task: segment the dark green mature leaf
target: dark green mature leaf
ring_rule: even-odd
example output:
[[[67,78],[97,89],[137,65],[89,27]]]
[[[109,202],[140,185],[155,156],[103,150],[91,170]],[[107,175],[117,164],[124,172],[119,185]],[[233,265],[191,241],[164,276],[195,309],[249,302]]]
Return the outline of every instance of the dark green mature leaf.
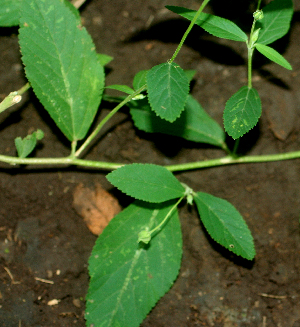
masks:
[[[269,59],[280,65],[285,68],[289,70],[292,70],[292,68],[288,61],[280,54],[275,50],[272,48],[262,44],[257,43],[256,42],[255,47],[258,51]]]
[[[150,69],[147,74],[147,86],[149,101],[152,109],[157,115],[166,120],[172,122],[178,118],[183,110],[186,102],[189,91],[189,82],[183,70],[176,63],[164,63]]]
[[[89,272],[91,277],[87,299],[85,316],[87,321],[87,326],[108,327],[138,327],[142,321],[160,298],[169,290],[178,274],[180,266],[182,253],[182,243],[181,228],[176,209],[165,226],[151,241],[150,246],[143,246],[137,242],[139,233],[147,227],[154,228],[161,222],[174,205],[174,201],[162,204],[150,204],[137,201],[112,219],[112,220],[97,240],[89,260]]]
[[[227,101],[225,108],[223,117],[225,130],[232,138],[236,139],[240,137],[246,133],[256,125],[261,115],[262,108],[261,107],[261,102],[257,91],[253,88],[249,88],[246,86],[244,86]]]
[[[229,20],[211,14],[201,13],[197,19],[195,23],[201,27],[206,31],[211,34],[217,37],[236,41],[247,42],[247,35],[234,23]],[[191,21],[195,17],[196,11],[181,7],[173,6],[166,6],[166,8],[174,12]]]
[[[19,16],[20,18],[19,10],[22,0],[0,0],[0,26],[6,27],[19,25]]]
[[[261,28],[257,42],[266,45],[271,43],[284,36],[288,32],[293,13],[293,0],[274,0],[263,8],[264,18],[256,23],[257,27]]]
[[[251,261],[255,255],[255,251],[253,238],[243,218],[233,205],[223,199],[218,198],[206,193],[199,192],[194,196],[194,200],[198,209],[200,216],[202,222],[207,231],[215,241],[234,253]]]
[[[28,135],[24,138],[18,137],[15,139],[15,144],[17,151],[18,155],[20,158],[24,158],[26,157],[32,152],[36,145],[37,141],[42,139],[44,137],[44,133],[40,130],[36,130],[38,131],[31,133],[33,134]]]
[[[111,183],[123,192],[130,196],[143,201],[160,203],[171,199],[178,198],[184,195],[185,189],[172,173],[165,168],[161,166],[150,164],[131,164],[120,167],[106,176]]]
[[[91,38],[84,27],[80,26],[74,14],[59,0],[23,0],[20,34],[20,43],[26,75],[30,82],[37,96],[57,125],[70,141],[77,140],[84,138],[93,121],[99,105],[104,85],[104,73],[103,68],[100,64]]]
[[[168,122],[156,116],[154,112],[151,110],[147,101],[132,101],[127,104],[130,108],[130,113],[136,127],[146,132],[153,133],[162,133],[181,137],[190,141],[205,143],[224,148],[226,148],[225,141],[225,133],[218,123],[209,116],[198,102],[189,94],[185,109],[179,118],[173,123]]]

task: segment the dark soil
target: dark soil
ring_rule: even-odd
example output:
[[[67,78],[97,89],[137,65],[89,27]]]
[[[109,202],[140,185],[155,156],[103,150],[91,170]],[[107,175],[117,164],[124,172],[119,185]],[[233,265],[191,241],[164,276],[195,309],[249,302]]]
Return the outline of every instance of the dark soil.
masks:
[[[211,240],[203,230],[195,209],[184,207],[180,212],[184,242],[184,251],[180,275],[169,293],[162,298],[143,323],[143,327],[175,326],[256,327],[300,327],[300,248],[299,225],[300,203],[300,160],[281,162],[237,165],[180,173],[177,177],[196,191],[203,191],[228,200],[242,213],[253,234],[257,253],[254,262],[247,262],[229,254]],[[0,169],[0,327],[26,326],[35,327],[84,326],[84,300],[88,285],[87,260],[96,239],[72,207],[72,192],[80,182],[86,185],[102,184],[107,190],[114,191],[105,178],[105,172],[73,167],[12,167],[2,163]],[[196,9],[199,1],[168,0],[134,1],[115,0],[111,1],[92,0],[82,8],[84,24],[92,35],[98,51],[115,57],[108,68],[107,84],[131,84],[134,74],[170,59],[188,23],[165,10],[164,5],[180,5]],[[298,0],[294,2],[296,11],[290,33],[276,44],[276,49],[284,55],[294,68],[290,72],[257,56],[255,57],[254,84],[262,97],[263,113],[258,126],[242,139],[240,150],[247,154],[267,154],[300,150],[300,50],[299,45],[300,23],[300,4]],[[245,51],[244,45],[213,38],[195,27],[178,57],[177,62],[185,69],[197,70],[193,83],[192,93],[218,122],[222,124],[222,113],[226,100],[246,82]],[[125,109],[110,121],[100,139],[85,157],[89,159],[127,163],[136,162],[149,162],[164,165],[216,158],[225,155],[221,150],[160,135],[149,135],[136,130]],[[30,91],[22,102],[0,115],[0,154],[15,155],[14,138],[25,135],[39,128],[45,132],[45,137],[34,155],[41,157],[55,157],[69,155],[68,144]],[[24,85],[25,80],[19,54],[16,28],[1,29],[0,98]],[[250,1],[233,0],[229,1],[212,0],[210,10],[216,14],[232,19],[249,31],[254,4],[249,5]],[[130,200],[118,194],[121,204],[125,206]],[[106,103],[100,115],[105,115],[110,107]],[[58,304],[49,306],[56,299]]]

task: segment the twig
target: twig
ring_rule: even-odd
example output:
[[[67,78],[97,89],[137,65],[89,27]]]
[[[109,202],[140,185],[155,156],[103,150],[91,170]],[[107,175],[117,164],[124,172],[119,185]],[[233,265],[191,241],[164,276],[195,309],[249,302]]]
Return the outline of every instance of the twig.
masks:
[[[7,267],[3,267],[11,279],[13,285],[14,284],[19,284],[22,282],[16,281],[15,281],[13,276],[9,269]]]
[[[50,280],[43,279],[38,277],[35,277],[35,280],[50,284],[54,284],[54,282]]]
[[[287,297],[286,295],[282,296],[276,295],[274,295],[263,293],[258,294],[263,297],[278,299],[286,299]]]

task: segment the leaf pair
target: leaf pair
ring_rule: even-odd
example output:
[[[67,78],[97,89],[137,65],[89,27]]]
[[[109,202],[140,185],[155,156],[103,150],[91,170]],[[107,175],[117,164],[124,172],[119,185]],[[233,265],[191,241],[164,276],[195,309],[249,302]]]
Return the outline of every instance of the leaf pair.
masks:
[[[237,210],[228,202],[224,200],[202,192],[192,193],[200,215],[201,220],[208,232],[215,241],[234,253],[252,261],[255,254],[253,239],[249,230],[244,220]],[[107,179],[114,185],[123,192],[139,200],[155,203],[162,203],[166,201],[175,199],[186,195],[186,189],[175,177],[175,176],[164,167],[150,164],[131,164],[122,167],[108,174]]]

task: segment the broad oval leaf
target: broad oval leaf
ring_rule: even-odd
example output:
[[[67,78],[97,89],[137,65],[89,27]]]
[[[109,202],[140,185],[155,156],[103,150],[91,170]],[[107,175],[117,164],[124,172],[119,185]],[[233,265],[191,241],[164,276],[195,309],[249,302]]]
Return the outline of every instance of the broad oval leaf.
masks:
[[[19,25],[20,12],[20,8],[22,0],[1,0],[0,5],[0,26],[6,27],[15,26]]]
[[[282,37],[288,32],[293,14],[293,0],[272,0],[269,4],[262,8],[264,15],[263,19],[257,22],[257,27],[261,28],[257,42],[266,45],[271,43],[277,40]]]
[[[232,205],[226,200],[201,192],[197,192],[194,198],[197,208],[204,226],[211,237],[217,242],[232,252],[249,260],[253,259],[255,255],[255,251],[253,239],[250,231],[243,218],[233,205]]]
[[[178,118],[183,110],[186,102],[189,91],[189,82],[183,70],[176,63],[164,63],[153,67],[153,68],[148,71],[146,79],[147,81],[147,88],[149,101],[152,109],[157,115],[166,120],[172,122]]]
[[[255,47],[258,51],[269,59],[285,68],[289,70],[292,70],[292,67],[286,59],[280,54],[277,51],[270,47],[262,44],[257,43],[256,42]]]
[[[120,167],[106,176],[109,182],[128,195],[140,200],[158,203],[181,197],[185,194],[185,189],[181,183],[176,178],[173,174],[164,167],[152,164],[131,164]]]
[[[111,221],[97,240],[89,260],[89,271],[91,278],[87,297],[85,318],[88,326],[107,327],[125,326],[138,327],[142,321],[160,298],[169,290],[177,276],[180,268],[182,253],[182,235],[177,211],[176,209],[165,226],[151,241],[150,246],[142,246],[137,243],[138,233],[148,227],[153,228],[161,222],[174,205],[174,201],[162,204],[150,204],[137,201],[131,205],[115,217]]]
[[[37,96],[59,128],[70,141],[78,140],[84,138],[93,121],[99,105],[104,85],[104,70],[98,59],[93,42],[85,28],[81,26],[73,13],[59,0],[23,0],[20,34],[20,44],[26,75]]]
[[[232,138],[236,139],[240,137],[246,133],[256,125],[261,115],[262,110],[260,98],[257,91],[253,88],[248,88],[248,86],[244,86],[227,101],[225,108],[223,117],[225,130]]]
[[[207,32],[217,37],[236,41],[247,42],[247,36],[236,24],[229,20],[221,17],[205,13],[201,13],[197,19],[195,23],[196,24],[201,27]],[[192,21],[197,11],[181,7],[173,6],[166,6],[167,9],[174,12],[191,21]]]
[[[224,131],[216,121],[210,117],[198,102],[189,94],[185,108],[185,109],[179,118],[173,123],[168,122],[156,116],[150,108],[146,100],[138,101],[132,101],[127,104],[130,108],[130,113],[134,122],[135,126],[139,129],[149,133],[161,133],[181,137],[187,140],[196,142],[209,144],[223,148],[226,148]]]

